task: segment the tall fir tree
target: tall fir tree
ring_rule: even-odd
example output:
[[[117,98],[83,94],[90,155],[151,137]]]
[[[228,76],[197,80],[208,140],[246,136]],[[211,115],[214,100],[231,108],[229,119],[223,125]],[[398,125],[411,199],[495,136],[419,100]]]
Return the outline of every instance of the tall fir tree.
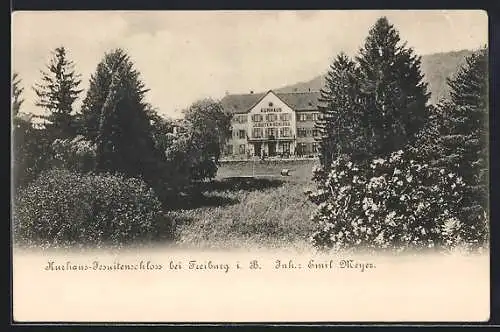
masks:
[[[89,89],[83,102],[79,125],[79,132],[91,141],[97,144],[97,158],[96,165],[97,171],[117,172],[134,177],[140,177],[151,183],[155,181],[160,167],[159,163],[162,159],[162,153],[155,148],[151,123],[149,104],[144,101],[147,90],[132,62],[124,50],[116,49],[104,55],[103,59],[98,65],[95,73],[91,76]]]
[[[366,123],[373,143],[373,154],[378,155],[384,155],[401,148],[414,141],[415,137],[425,124],[428,117],[428,109],[426,105],[429,98],[429,94],[420,69],[420,58],[414,54],[412,49],[406,47],[406,43],[402,43],[398,31],[389,22],[386,17],[381,17],[370,30],[360,54],[357,58],[360,70],[361,95],[364,111],[367,117]]]
[[[12,78],[12,83],[11,81],[12,86],[11,95],[11,104],[12,108],[13,116],[17,116],[20,110],[21,106],[24,101],[24,98],[22,98],[22,93],[24,92],[24,88],[21,85],[21,80],[18,73],[14,71]]]
[[[488,164],[488,80],[488,49],[484,48],[479,50],[466,59],[466,63],[460,68],[454,77],[447,80],[450,88],[450,99],[439,106],[445,121],[441,129],[441,140],[444,152],[440,164],[461,176],[466,184],[466,188],[460,203],[462,211],[461,216],[467,225],[463,235],[471,240],[477,239],[484,240],[487,235],[487,226],[484,216],[488,214],[488,185],[489,181]]]
[[[18,73],[14,72],[11,79],[11,96],[12,126],[11,137],[13,150],[12,157],[12,171],[13,187],[17,189],[23,182],[27,168],[26,163],[26,147],[25,138],[26,134],[31,127],[31,123],[19,116],[21,106],[24,100],[22,96],[24,90],[21,86],[21,80]]]
[[[17,73],[14,73],[12,79],[12,92],[11,96],[12,116],[12,176],[12,183],[15,190],[26,185],[37,177],[41,171],[49,167],[51,159],[50,140],[45,130],[41,130],[33,127],[31,120],[31,116],[23,116],[21,112],[21,106],[24,100],[23,96],[24,90],[21,86],[22,81]]]
[[[42,76],[41,83],[35,83],[34,90],[38,98],[36,105],[46,110],[49,114],[43,117],[49,122],[46,126],[48,130],[54,138],[66,138],[74,136],[75,132],[74,116],[73,111],[73,104],[83,90],[77,88],[81,84],[80,75],[75,72],[75,63],[67,58],[67,50],[63,47],[58,47],[52,53],[52,57],[47,66],[47,71],[41,71]]]
[[[340,53],[335,59],[331,65],[326,77],[326,83],[324,88],[320,90],[321,96],[320,101],[323,106],[318,107],[321,115],[316,124],[316,128],[320,130],[319,149],[320,161],[326,168],[336,158],[343,154],[355,155],[353,157],[364,155],[368,142],[364,141],[363,124],[363,114],[358,102],[359,94],[359,71],[355,63],[345,53]]]

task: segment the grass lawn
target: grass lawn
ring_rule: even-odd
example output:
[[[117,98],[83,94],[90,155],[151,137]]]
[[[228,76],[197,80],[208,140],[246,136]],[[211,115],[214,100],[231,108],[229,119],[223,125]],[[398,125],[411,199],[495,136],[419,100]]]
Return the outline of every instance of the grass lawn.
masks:
[[[176,220],[175,231],[175,239],[179,247],[221,249],[257,249],[288,249],[301,251],[311,249],[308,239],[314,228],[309,218],[315,206],[307,200],[303,191],[314,186],[311,180],[312,168],[316,161],[258,161],[254,162],[229,162],[221,165],[216,180],[205,185],[204,194],[195,205],[167,213]],[[280,172],[284,167],[290,170],[290,176],[281,176]]]

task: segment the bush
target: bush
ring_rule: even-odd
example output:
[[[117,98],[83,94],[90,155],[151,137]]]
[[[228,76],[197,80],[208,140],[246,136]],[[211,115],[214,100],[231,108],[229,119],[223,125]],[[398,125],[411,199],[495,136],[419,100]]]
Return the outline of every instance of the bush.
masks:
[[[191,175],[194,180],[212,180],[216,177],[218,169],[218,167],[216,161],[212,159],[205,159],[194,165],[191,169]]]
[[[464,239],[475,239],[469,245],[480,244],[482,240],[481,235],[461,223],[458,212],[464,184],[461,178],[443,169],[439,169],[411,160],[407,152],[399,151],[384,159],[375,159],[363,166],[353,164],[348,158],[339,158],[333,162],[331,170],[316,168],[313,172],[313,178],[319,185],[317,192],[307,192],[310,200],[319,205],[311,218],[319,226],[312,237],[313,244],[319,249],[349,249],[355,247],[374,250],[398,250],[431,248],[439,249],[463,246]]]
[[[162,220],[162,213],[160,203],[153,191],[141,180],[106,174],[100,175],[72,173],[66,170],[54,169],[43,173],[27,187],[20,190],[16,198],[14,209],[14,234],[16,242],[24,246],[44,246],[42,247],[84,245],[101,246],[105,245],[120,246],[126,243],[153,239]]]
[[[16,190],[28,184],[32,181],[44,170],[50,167],[52,160],[52,154],[50,144],[50,140],[45,130],[33,128],[31,123],[22,119],[13,118],[13,158],[12,163],[13,175],[12,173],[13,186]]]

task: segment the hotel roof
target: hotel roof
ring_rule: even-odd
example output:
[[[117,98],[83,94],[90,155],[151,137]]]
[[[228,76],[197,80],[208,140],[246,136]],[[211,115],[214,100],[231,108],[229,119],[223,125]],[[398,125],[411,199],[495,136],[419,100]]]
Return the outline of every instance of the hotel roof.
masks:
[[[283,101],[283,102],[296,111],[308,111],[317,110],[320,96],[320,92],[316,91],[312,91],[310,92],[278,93],[273,93]],[[221,101],[222,106],[226,112],[235,113],[246,113],[260,101],[268,92],[264,93],[236,94],[226,95]]]

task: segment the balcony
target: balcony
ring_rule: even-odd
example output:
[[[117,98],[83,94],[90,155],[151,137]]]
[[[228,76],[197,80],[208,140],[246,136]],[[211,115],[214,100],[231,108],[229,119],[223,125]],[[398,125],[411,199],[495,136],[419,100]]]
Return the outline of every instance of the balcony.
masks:
[[[261,137],[249,137],[248,140],[250,142],[269,141],[293,141],[297,138],[295,136],[291,136],[283,137],[271,135],[264,135]]]

